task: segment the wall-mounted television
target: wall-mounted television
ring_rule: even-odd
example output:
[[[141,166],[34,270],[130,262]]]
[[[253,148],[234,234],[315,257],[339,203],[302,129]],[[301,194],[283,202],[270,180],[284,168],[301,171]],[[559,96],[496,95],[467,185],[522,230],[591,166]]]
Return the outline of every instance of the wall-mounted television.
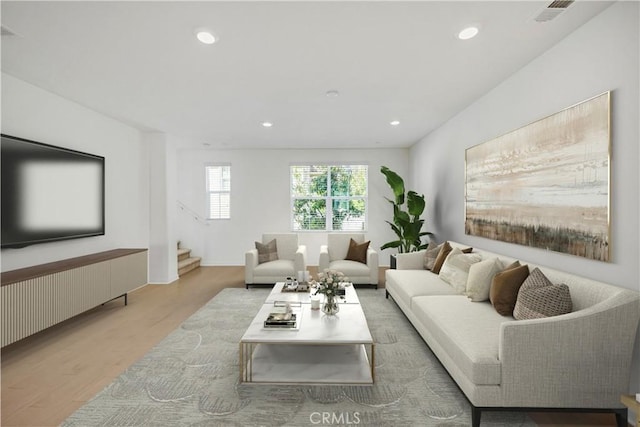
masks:
[[[105,235],[105,161],[104,157],[7,135],[1,134],[0,148],[1,194],[1,230],[0,239],[2,248],[20,248],[34,244],[101,235]]]

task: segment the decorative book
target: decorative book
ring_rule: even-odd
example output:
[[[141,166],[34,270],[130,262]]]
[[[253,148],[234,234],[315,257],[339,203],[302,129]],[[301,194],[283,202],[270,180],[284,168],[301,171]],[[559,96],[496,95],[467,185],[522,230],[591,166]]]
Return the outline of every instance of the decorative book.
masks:
[[[298,322],[299,318],[297,313],[294,313],[292,307],[301,308],[301,303],[279,301],[275,301],[274,306],[264,322],[264,328],[271,328],[298,329]]]
[[[270,313],[266,320],[265,319],[264,326],[267,328],[297,328],[297,315],[294,313]]]

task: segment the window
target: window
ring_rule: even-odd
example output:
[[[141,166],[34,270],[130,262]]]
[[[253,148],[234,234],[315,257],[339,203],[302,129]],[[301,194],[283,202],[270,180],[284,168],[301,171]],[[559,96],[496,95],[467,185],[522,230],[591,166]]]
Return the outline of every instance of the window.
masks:
[[[231,174],[231,165],[227,164],[222,164],[218,165],[206,165],[206,179],[208,219],[230,219],[230,196]]]
[[[294,231],[312,230],[335,231],[364,231],[366,227],[368,168],[364,165],[297,165],[290,168],[291,187],[292,227]]]

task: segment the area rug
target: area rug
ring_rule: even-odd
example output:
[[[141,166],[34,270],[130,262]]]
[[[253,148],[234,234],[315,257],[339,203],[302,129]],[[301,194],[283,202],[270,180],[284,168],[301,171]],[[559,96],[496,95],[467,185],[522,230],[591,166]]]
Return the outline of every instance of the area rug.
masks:
[[[399,426],[470,426],[471,410],[469,403],[430,350],[393,301],[384,297],[384,290],[357,290],[376,345],[376,383],[372,386],[283,386],[245,384],[239,383],[238,351],[240,338],[270,291],[264,289],[225,289],[91,400],[61,424],[68,427],[110,426],[208,426],[289,426],[293,427],[322,425]],[[536,426],[524,413],[488,412],[482,415],[482,426]]]

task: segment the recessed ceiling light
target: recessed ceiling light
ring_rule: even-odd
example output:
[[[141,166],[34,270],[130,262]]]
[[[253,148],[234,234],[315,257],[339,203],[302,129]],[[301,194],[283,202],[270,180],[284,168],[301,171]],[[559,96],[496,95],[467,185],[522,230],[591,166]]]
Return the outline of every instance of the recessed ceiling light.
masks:
[[[330,90],[326,92],[326,96],[332,98],[337,97],[339,96],[339,92],[336,90]]]
[[[472,26],[464,29],[458,33],[458,38],[462,40],[466,40],[470,39],[474,37],[478,34],[479,30],[477,27]]]
[[[398,126],[400,123],[400,121],[396,120],[394,120],[390,122],[390,125],[394,126]]]
[[[262,122],[261,125],[266,128],[269,128],[273,126],[273,123],[272,122],[264,121],[266,122]]]
[[[198,30],[196,34],[196,36],[200,42],[201,42],[205,44],[214,44],[217,40],[215,36],[210,32],[205,30]]]

